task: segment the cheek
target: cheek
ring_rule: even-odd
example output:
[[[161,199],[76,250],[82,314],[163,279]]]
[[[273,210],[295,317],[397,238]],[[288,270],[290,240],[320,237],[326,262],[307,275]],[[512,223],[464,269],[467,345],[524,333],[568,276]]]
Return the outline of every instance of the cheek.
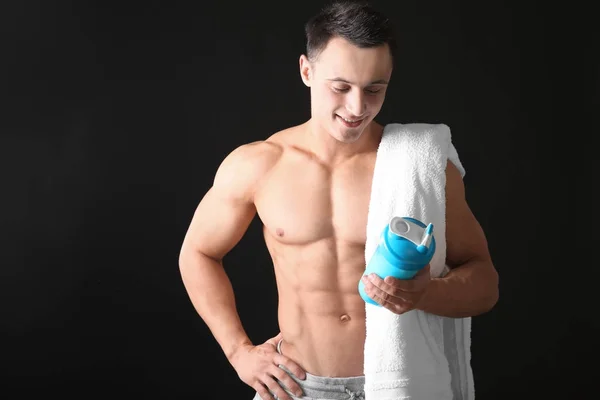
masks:
[[[333,92],[329,90],[328,90],[323,93],[323,97],[322,97],[327,103],[328,104],[336,106],[342,104],[343,102],[343,96],[340,95]]]
[[[320,93],[318,97],[319,101],[319,105],[323,113],[330,113],[343,106],[343,97],[329,90],[325,90]]]
[[[372,111],[379,111],[382,107],[384,99],[384,95],[376,95],[378,96],[373,96],[367,97],[367,108]]]

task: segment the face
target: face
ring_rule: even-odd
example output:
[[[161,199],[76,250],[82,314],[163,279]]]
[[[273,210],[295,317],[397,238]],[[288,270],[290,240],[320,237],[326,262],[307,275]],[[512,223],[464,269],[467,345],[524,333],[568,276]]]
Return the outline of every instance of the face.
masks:
[[[381,110],[392,71],[392,59],[387,45],[371,48],[360,48],[341,38],[333,38],[312,64],[304,55],[300,57],[300,67],[302,79],[311,90],[311,116],[321,129],[340,142],[352,143],[360,138],[365,129]]]

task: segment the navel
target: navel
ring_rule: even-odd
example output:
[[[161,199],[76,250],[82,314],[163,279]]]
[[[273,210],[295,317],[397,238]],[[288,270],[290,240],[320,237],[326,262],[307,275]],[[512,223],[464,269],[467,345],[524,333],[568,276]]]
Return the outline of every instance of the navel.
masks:
[[[347,322],[351,320],[350,316],[347,314],[342,314],[340,317],[340,321],[343,322]]]
[[[277,228],[276,231],[277,236],[282,237],[284,236],[284,232],[282,228]]]

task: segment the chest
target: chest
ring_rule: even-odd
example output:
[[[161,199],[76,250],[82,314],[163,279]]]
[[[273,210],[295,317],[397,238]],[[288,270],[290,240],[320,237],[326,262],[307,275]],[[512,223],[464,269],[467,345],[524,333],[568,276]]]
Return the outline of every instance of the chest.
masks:
[[[292,244],[305,244],[332,237],[355,244],[365,245],[366,237],[366,228],[374,163],[374,157],[355,160],[334,169],[327,168],[316,162],[301,158],[290,157],[281,161],[271,172],[258,191],[255,201],[258,213],[267,231],[281,242]]]

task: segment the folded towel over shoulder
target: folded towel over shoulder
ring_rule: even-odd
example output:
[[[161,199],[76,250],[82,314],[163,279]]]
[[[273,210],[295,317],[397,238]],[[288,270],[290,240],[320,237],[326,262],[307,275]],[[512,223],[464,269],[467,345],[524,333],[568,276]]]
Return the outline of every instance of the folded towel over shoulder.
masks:
[[[473,378],[470,363],[470,318],[446,318],[414,310],[398,316],[385,308],[366,303],[366,337],[364,349],[365,394],[366,400],[474,400]],[[446,251],[445,228],[445,200],[446,166],[449,159],[458,169],[463,177],[465,172],[451,139],[450,129],[444,124],[390,124],[385,126],[382,139],[377,152],[368,217],[365,256],[367,262],[374,253],[382,230],[393,216],[416,218],[426,224],[433,223],[436,242],[436,251],[430,263],[432,277],[443,276],[448,270],[445,261]]]

